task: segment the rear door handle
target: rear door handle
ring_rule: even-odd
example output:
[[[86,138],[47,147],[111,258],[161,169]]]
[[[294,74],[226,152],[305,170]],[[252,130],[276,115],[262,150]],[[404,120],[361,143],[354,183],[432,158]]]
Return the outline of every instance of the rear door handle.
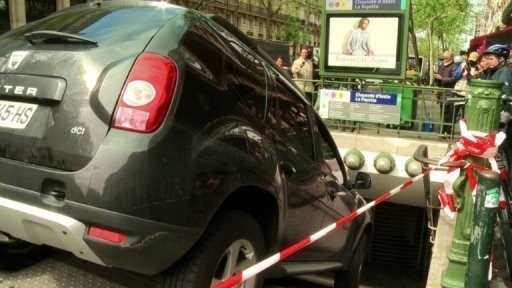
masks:
[[[297,172],[295,167],[291,164],[290,163],[285,161],[281,161],[280,163],[280,167],[282,168],[285,173],[285,174],[290,175],[295,174]]]

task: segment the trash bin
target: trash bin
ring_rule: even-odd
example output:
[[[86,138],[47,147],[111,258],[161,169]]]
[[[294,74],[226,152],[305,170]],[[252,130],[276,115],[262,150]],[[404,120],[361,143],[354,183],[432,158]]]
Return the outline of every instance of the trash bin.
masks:
[[[417,96],[415,99],[415,95],[417,95],[417,90],[413,89],[413,86],[409,84],[402,84],[401,82],[386,80],[382,82],[387,86],[383,88],[383,93],[389,93],[398,94],[398,98],[401,104],[400,111],[400,123],[406,128],[411,129],[414,123],[410,120],[416,120],[417,102]]]
[[[404,84],[401,109],[401,121],[407,121],[416,120],[416,113],[417,109],[419,92],[414,86],[418,83],[419,73],[415,71],[407,71],[406,76],[406,84]],[[409,123],[414,124],[414,121]]]

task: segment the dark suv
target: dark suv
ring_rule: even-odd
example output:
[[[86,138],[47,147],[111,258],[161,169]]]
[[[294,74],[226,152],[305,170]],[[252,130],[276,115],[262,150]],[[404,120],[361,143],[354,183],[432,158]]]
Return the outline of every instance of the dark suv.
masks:
[[[56,247],[71,252],[78,257],[99,264],[147,274],[162,274],[161,287],[207,287],[310,235],[365,204],[348,178],[338,151],[325,125],[291,80],[248,38],[220,17],[203,15],[195,11],[163,3],[115,1],[74,6],[0,36],[0,250],[4,264],[11,264],[35,251],[40,245]],[[265,272],[267,277],[316,272],[335,272],[336,287],[357,287],[361,265],[372,233],[370,214],[365,213]],[[368,188],[371,180],[364,173],[356,181],[358,188]],[[245,287],[255,287],[263,277],[259,275],[247,282]]]

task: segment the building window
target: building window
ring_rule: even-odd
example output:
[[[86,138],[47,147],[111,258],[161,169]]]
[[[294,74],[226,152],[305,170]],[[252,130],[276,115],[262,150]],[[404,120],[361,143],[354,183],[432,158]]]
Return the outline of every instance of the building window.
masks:
[[[10,30],[10,20],[8,6],[8,0],[0,0],[0,35]]]
[[[27,23],[43,18],[56,11],[56,1],[40,0],[25,0],[26,14],[26,19]]]
[[[248,30],[252,32],[253,32],[254,26],[253,21],[254,20],[250,18],[249,20],[248,18]]]
[[[88,1],[86,0],[71,0],[70,2],[70,6],[81,4],[85,3]]]

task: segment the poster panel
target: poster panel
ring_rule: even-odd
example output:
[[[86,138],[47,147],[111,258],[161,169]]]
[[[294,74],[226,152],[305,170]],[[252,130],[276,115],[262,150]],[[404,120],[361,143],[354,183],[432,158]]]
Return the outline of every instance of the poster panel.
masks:
[[[337,15],[329,15],[327,19],[327,37],[325,61],[325,71],[337,72],[336,71],[360,73],[366,73],[401,74],[401,53],[401,26],[403,18],[401,15],[373,15],[369,16],[363,15]]]

